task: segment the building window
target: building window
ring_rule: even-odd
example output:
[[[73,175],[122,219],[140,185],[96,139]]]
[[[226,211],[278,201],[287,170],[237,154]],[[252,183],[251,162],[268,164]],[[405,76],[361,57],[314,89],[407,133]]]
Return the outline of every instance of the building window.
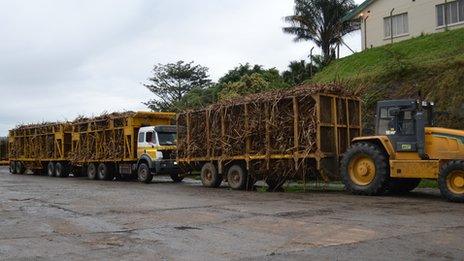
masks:
[[[390,17],[388,17],[384,18],[384,34],[385,38],[388,38],[392,36],[393,33],[393,37],[404,35],[409,33],[408,13],[404,13],[402,14],[397,15]]]
[[[445,25],[450,25],[462,22],[464,22],[464,0],[457,0],[459,1],[455,1],[444,4],[441,4],[436,6],[437,19],[437,26],[440,27]]]

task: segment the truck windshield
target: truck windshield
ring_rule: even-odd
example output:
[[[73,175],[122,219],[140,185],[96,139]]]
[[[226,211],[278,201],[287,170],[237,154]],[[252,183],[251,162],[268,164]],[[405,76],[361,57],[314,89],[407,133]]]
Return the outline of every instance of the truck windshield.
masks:
[[[176,144],[177,134],[174,132],[159,132],[157,133],[158,137],[159,145],[163,146],[170,145],[174,145]]]

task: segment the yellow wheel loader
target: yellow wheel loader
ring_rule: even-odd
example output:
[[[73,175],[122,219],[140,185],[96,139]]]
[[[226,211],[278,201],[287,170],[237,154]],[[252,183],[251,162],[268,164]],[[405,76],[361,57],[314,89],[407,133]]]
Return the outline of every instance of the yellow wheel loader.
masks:
[[[447,200],[455,202],[464,202],[464,131],[437,127],[433,127],[434,103],[412,100],[390,100],[377,103],[376,120],[376,136],[359,137],[353,140],[351,146],[344,155],[341,162],[341,169],[342,179],[347,190],[355,194],[366,195],[378,195],[386,192],[397,193],[409,192],[417,187],[422,179],[428,179],[437,180],[441,193]]]

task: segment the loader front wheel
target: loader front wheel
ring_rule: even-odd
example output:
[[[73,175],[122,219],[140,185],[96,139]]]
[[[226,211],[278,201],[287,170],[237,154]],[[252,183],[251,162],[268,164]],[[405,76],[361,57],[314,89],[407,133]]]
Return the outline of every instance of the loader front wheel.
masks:
[[[449,201],[454,202],[464,203],[464,161],[451,161],[443,166],[440,172],[438,182],[441,193],[443,197]]]
[[[53,162],[49,162],[47,166],[47,175],[50,177],[54,177],[55,175],[55,164]]]
[[[88,179],[92,180],[96,180],[97,178],[97,168],[95,164],[94,163],[90,163],[87,167],[87,175]]]
[[[354,194],[365,195],[379,195],[384,193],[388,187],[389,177],[389,170],[388,161],[382,150],[380,148],[373,144],[365,142],[355,144],[346,151],[341,163],[341,168],[342,180],[347,190]]]
[[[205,163],[202,168],[201,171],[201,179],[203,186],[212,188],[216,188],[219,187],[222,182],[222,176],[218,174],[217,170],[214,164],[210,163]]]
[[[154,176],[152,174],[150,169],[146,163],[141,163],[138,168],[138,181],[141,182],[148,184],[152,181]]]

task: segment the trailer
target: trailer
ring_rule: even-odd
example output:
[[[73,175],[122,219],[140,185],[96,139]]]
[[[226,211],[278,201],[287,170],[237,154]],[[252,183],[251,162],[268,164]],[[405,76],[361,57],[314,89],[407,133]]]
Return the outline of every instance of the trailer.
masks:
[[[217,187],[225,180],[232,189],[248,189],[258,180],[264,180],[272,190],[277,189],[283,185],[286,180],[293,179],[321,178],[326,181],[339,179],[338,169],[340,156],[347,150],[352,139],[361,135],[361,107],[359,99],[344,91],[342,87],[331,85],[327,86],[303,86],[287,91],[278,91],[247,96],[213,105],[205,109],[188,111],[177,115],[178,133],[178,162],[182,168],[201,171],[201,179],[204,186]]]
[[[8,154],[8,141],[7,137],[0,137],[0,166],[4,166],[9,165]]]
[[[79,117],[72,122],[22,126],[10,131],[9,135],[11,168],[13,174],[23,174],[28,169],[38,174],[46,173],[48,176],[67,177],[71,174],[75,176],[86,176],[90,179],[111,180],[115,177],[128,178],[136,177],[141,182],[150,183],[154,175],[170,174],[174,181],[182,180],[175,159],[175,151],[176,129],[172,123],[176,115],[172,113],[144,112],[109,113],[98,117],[88,118]]]

